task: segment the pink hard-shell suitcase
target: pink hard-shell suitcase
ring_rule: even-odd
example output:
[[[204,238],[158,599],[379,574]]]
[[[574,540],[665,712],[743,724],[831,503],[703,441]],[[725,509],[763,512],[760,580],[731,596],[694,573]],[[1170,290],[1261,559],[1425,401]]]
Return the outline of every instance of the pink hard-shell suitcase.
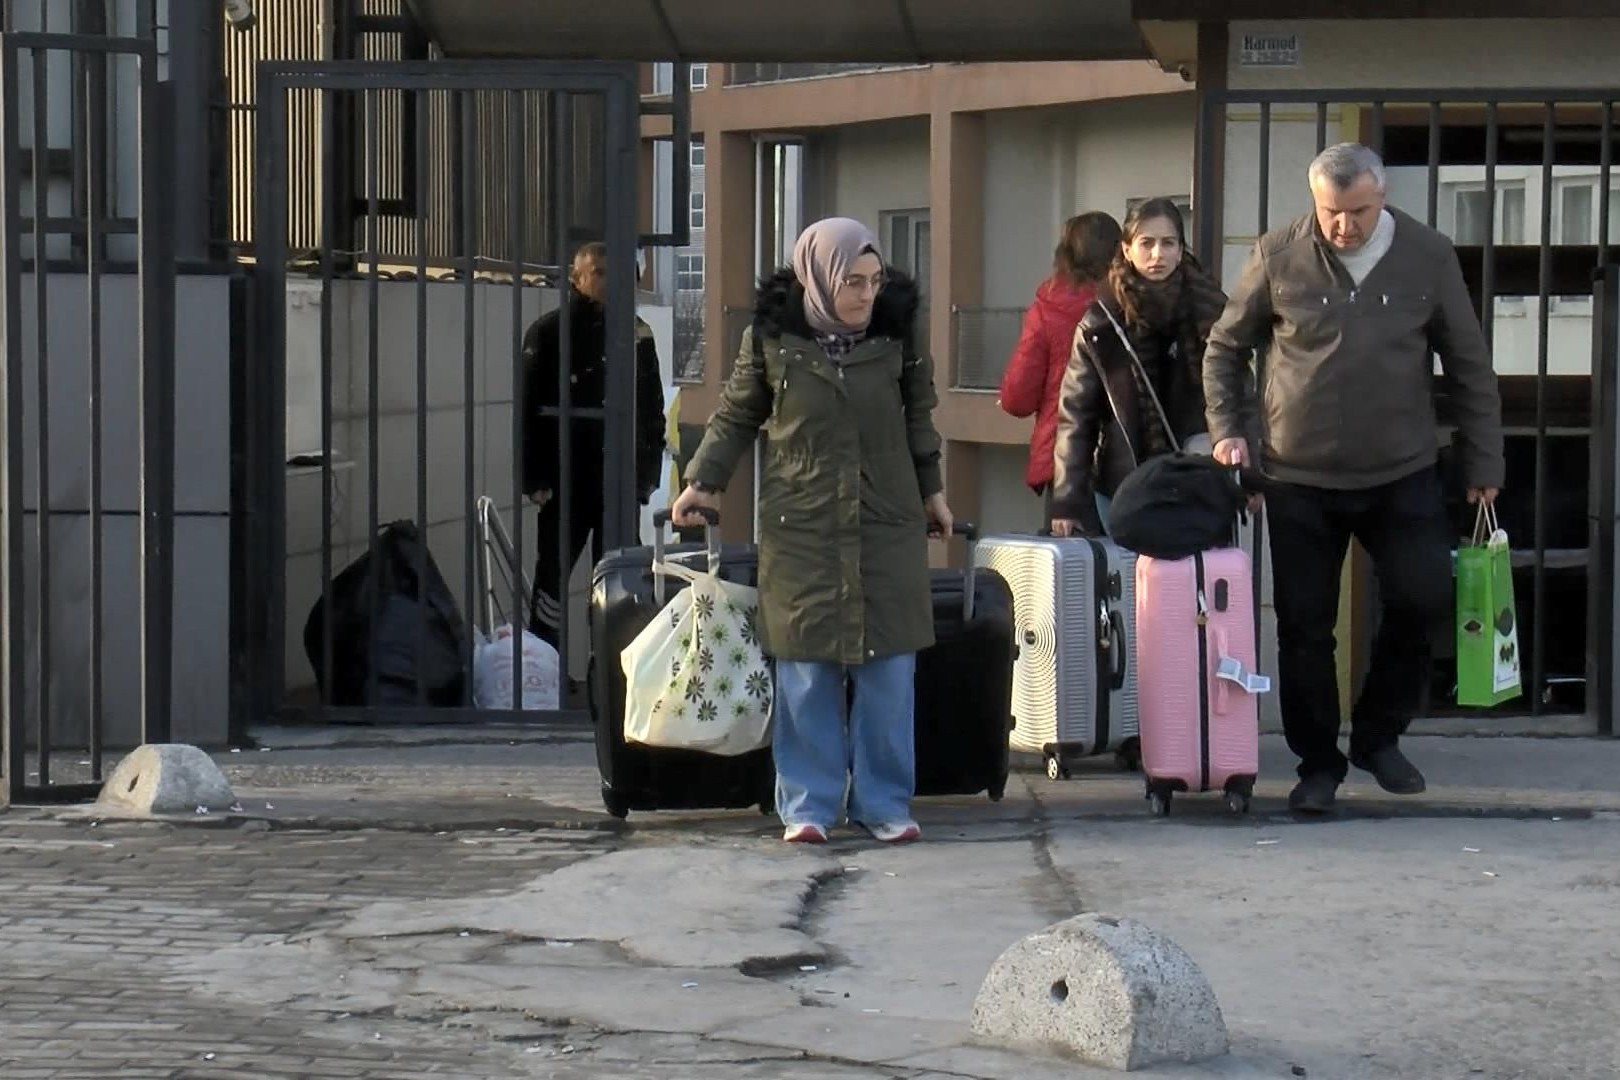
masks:
[[[1168,815],[1174,791],[1223,791],[1228,807],[1235,813],[1247,812],[1258,770],[1258,693],[1269,689],[1269,681],[1255,673],[1258,656],[1252,570],[1247,552],[1230,546],[1175,561],[1140,556],[1136,563],[1136,643],[1141,758],[1148,796],[1154,815]]]

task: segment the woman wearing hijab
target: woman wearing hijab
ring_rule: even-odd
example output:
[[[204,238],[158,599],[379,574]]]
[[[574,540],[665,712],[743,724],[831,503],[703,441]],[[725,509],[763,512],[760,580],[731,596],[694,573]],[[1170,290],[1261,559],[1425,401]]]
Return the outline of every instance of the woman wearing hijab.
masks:
[[[787,842],[821,843],[844,815],[882,841],[903,843],[921,836],[910,810],[915,774],[913,726],[915,653],[934,642],[926,540],[929,530],[948,537],[953,520],[943,494],[931,361],[913,350],[918,291],[909,279],[884,265],[875,236],[859,221],[833,217],[810,226],[797,240],[791,265],[763,281],[729,381],[688,470],[689,485],[671,507],[676,525],[699,525],[698,507],[719,507],[719,495],[761,429],[768,436],[758,493],[760,628],[765,651],[777,661],[772,745],[778,774],[777,807]]]
[[[1178,447],[1195,450],[1200,439],[1208,451],[1201,368],[1208,332],[1227,301],[1218,284],[1186,250],[1183,218],[1172,200],[1157,197],[1139,204],[1126,216],[1121,244],[1113,258],[1105,286],[1079,323],[1059,394],[1053,463],[1052,530],[1055,535],[1104,535],[1107,502],[1123,479],[1140,463]]]
[[[1093,211],[1069,218],[1054,254],[1053,272],[1040,286],[1024,315],[1021,336],[1001,380],[998,402],[1002,410],[1015,417],[1036,416],[1026,471],[1026,483],[1035,493],[1050,495],[1059,389],[1072,352],[1075,328],[1096,297],[1122,239],[1119,223],[1108,213]]]

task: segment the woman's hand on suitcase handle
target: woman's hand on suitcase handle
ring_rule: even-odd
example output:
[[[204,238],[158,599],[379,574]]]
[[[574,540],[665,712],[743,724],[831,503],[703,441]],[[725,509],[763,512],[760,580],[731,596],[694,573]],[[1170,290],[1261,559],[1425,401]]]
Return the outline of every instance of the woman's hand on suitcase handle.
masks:
[[[700,526],[717,521],[720,508],[720,497],[718,493],[702,492],[689,484],[677,498],[670,508],[670,517],[673,524],[678,527],[683,528]],[[705,510],[709,511],[709,515],[703,514]]]
[[[1050,523],[1050,530],[1053,537],[1073,537],[1084,536],[1086,531],[1082,522],[1075,519],[1053,518]]]
[[[949,539],[952,534],[954,519],[943,492],[937,492],[924,500],[924,506],[929,522],[929,535],[943,539]]]

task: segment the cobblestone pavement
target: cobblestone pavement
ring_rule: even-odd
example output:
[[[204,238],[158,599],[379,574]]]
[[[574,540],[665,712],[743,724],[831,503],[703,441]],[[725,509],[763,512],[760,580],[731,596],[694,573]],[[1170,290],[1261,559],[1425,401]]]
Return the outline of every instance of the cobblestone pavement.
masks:
[[[330,1077],[358,1078],[547,1076],[536,1058],[554,1053],[561,1038],[494,1041],[442,1023],[384,1017],[323,1020],[310,1014],[271,1015],[224,1001],[202,999],[164,977],[169,959],[208,952],[233,943],[318,928],[378,898],[436,898],[510,886],[600,849],[589,835],[272,832],[142,825],[76,825],[12,815],[0,836],[0,1073],[7,1080],[87,1078]]]

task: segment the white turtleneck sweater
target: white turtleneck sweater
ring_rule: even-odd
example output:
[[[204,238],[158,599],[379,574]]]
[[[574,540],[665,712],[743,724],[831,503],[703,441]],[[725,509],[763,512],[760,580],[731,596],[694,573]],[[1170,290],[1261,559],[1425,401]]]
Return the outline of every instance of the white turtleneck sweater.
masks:
[[[1388,252],[1392,244],[1395,231],[1395,221],[1390,212],[1385,208],[1381,212],[1373,234],[1362,247],[1352,252],[1334,251],[1335,255],[1350,275],[1358,288],[1366,277]]]

